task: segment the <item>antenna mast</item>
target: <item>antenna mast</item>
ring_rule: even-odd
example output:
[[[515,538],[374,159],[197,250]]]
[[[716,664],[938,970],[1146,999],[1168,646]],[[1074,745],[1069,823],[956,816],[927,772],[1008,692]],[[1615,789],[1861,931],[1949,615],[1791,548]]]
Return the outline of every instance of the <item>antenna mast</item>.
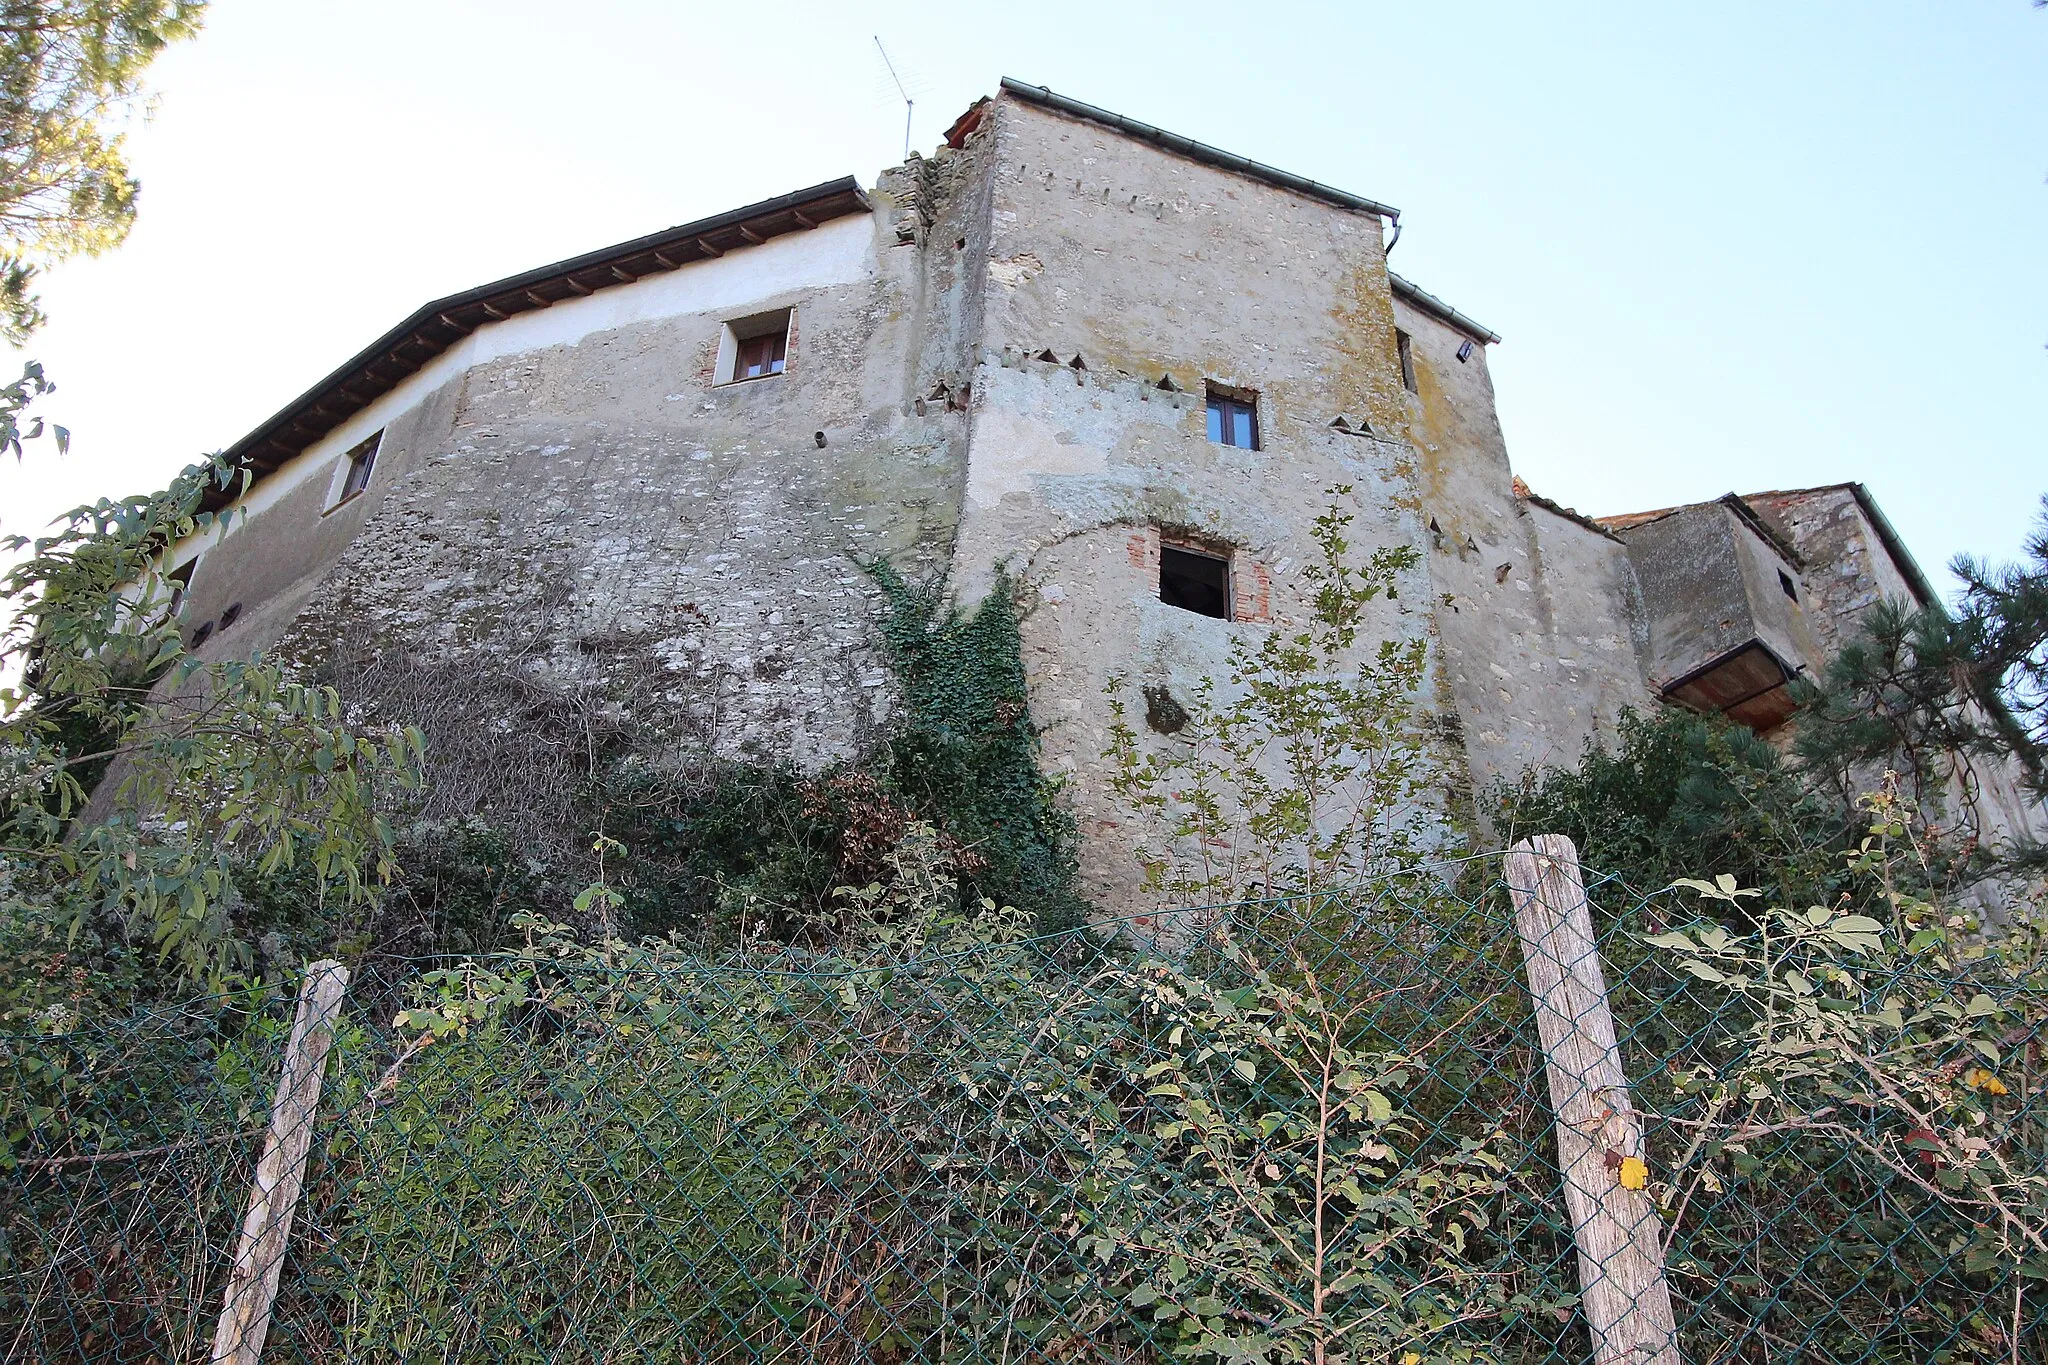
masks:
[[[903,160],[907,161],[911,151],[911,122],[914,109],[914,102],[903,86],[878,35],[874,35],[874,40],[890,76],[906,106],[906,117]]]

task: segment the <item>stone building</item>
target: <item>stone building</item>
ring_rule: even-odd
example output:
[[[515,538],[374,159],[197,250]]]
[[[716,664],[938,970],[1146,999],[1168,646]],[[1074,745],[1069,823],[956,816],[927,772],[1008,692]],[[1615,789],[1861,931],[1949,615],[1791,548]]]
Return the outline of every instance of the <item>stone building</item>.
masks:
[[[875,641],[876,589],[857,563],[886,555],[911,574],[944,572],[968,604],[1008,565],[1034,597],[1023,631],[1034,714],[1082,824],[1087,890],[1110,905],[1126,894],[1128,844],[1100,780],[1112,672],[1176,690],[1221,671],[1233,637],[1303,613],[1311,523],[1342,485],[1360,546],[1409,545],[1424,552],[1366,639],[1425,640],[1446,816],[1469,814],[1463,795],[1538,763],[1568,764],[1624,708],[1669,699],[1769,729],[1785,717],[1784,679],[1818,664],[1878,596],[1933,596],[1861,486],[1774,493],[1597,522],[1530,494],[1512,474],[1487,372],[1493,332],[1388,269],[1396,210],[1063,97],[1009,80],[957,120],[936,154],[884,171],[870,189],[844,178],[429,302],[232,448],[256,476],[233,531],[175,555],[201,652],[280,650],[424,721],[454,801],[542,836],[559,825],[578,761],[608,728],[630,723],[675,749],[790,758],[813,767],[860,752],[889,718],[893,685]]]

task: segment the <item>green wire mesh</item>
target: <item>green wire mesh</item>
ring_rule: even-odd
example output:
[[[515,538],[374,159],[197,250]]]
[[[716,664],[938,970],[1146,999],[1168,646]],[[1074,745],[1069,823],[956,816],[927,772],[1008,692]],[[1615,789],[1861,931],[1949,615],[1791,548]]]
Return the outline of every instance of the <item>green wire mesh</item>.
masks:
[[[432,1044],[394,1023],[391,991],[358,983],[345,1009],[264,1356],[272,1360],[965,1362],[1239,1360],[1588,1362],[1595,1360],[1514,914],[1491,859],[1472,858],[1351,892],[1190,911],[947,953],[898,948],[845,957],[761,944],[724,954],[639,954],[608,967],[508,958],[478,965],[530,980],[523,1001]],[[39,1036],[0,1039],[7,1169],[0,1201],[0,1350],[8,1360],[180,1361],[206,1358],[292,1009],[288,994],[217,997]],[[1848,1145],[1787,1133],[1721,1159],[1663,1232],[1680,1359],[1685,1362],[2012,1360],[2013,1267],[1972,1263],[1957,1216]],[[1689,1144],[1694,1101],[1672,1085],[1687,1067],[1724,1060],[1735,1030],[1640,939],[1687,915],[1594,881],[1610,1000],[1654,1175]],[[2029,1071],[1998,1116],[2043,1157],[2040,1085]],[[2039,1351],[2041,1309],[2022,1299],[2019,1332]],[[2041,1039],[2030,1032],[2009,1049],[2037,1066]]]

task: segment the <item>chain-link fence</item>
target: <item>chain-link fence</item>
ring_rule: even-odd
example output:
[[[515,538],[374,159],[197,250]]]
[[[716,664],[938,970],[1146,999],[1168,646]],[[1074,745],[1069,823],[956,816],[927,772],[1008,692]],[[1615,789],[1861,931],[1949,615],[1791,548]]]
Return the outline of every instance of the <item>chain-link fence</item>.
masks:
[[[1533,1012],[1524,940],[1498,857],[1437,865],[1362,888],[1019,939],[998,920],[880,927],[854,951],[753,943],[717,955],[656,946],[575,952],[556,942],[473,964],[423,964],[405,990],[356,988],[344,1006],[268,1334],[265,1359],[809,1361],[1913,1361],[2040,1359],[2039,1254],[2044,1006],[2026,978],[1957,968],[1934,980],[1894,953],[1880,978],[1794,962],[1833,1017],[1876,1018],[1868,1051],[1785,1044],[1799,1002],[1743,993],[1736,949],[1646,943],[1695,919],[1690,900],[1628,897],[1593,879],[1607,996],[1630,1089],[1552,1106],[1559,1047]],[[9,1167],[0,1201],[0,1345],[9,1360],[170,1361],[208,1358],[290,1023],[291,999],[242,994],[0,1043]],[[1603,1336],[1602,1316],[1637,1314],[1666,1294],[1676,1335],[1629,1356]],[[1650,1211],[1619,1245],[1594,1246],[1568,1180],[1609,1209]],[[1937,1114],[1919,1089],[1891,1107],[1881,1088],[1922,1072],[1961,1098]],[[1610,1272],[1628,1291],[1603,1310],[1587,1290]],[[1961,1153],[1983,1153],[2015,1178],[1987,1183]],[[1583,1141],[1561,1169],[1559,1113]]]

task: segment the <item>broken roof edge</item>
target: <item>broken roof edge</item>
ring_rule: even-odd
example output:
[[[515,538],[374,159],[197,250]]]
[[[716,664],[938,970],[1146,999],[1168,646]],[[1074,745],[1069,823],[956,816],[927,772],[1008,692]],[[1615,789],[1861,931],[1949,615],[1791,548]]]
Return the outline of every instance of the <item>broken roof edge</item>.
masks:
[[[1417,286],[1389,269],[1388,274],[1393,292],[1414,306],[1464,333],[1481,344],[1500,344],[1501,337],[1488,328]]]
[[[1224,169],[1348,209],[1399,222],[1399,209],[1302,177],[1051,91],[1049,87],[1032,85],[1006,76],[1000,79],[1000,91],[1074,117],[1105,125],[1141,140],[1151,142],[1196,161]]]
[[[251,473],[253,486],[484,325],[706,259],[872,207],[857,178],[851,175],[538,267],[430,301],[347,360],[227,449],[228,458]],[[215,489],[205,499],[206,510],[218,510],[242,499],[248,492]],[[705,240],[718,234],[737,234],[740,240],[720,249]],[[593,270],[606,275],[588,284],[573,277]],[[561,298],[544,297],[549,286],[568,289]],[[637,275],[622,268],[630,262],[644,266]],[[421,355],[400,355],[409,347],[425,348]],[[380,365],[397,370],[396,374],[377,374]],[[474,311],[465,321],[451,315]]]
[[[1803,558],[1792,545],[1764,520],[1742,496],[1730,492],[1715,500],[1728,509],[1796,569],[1803,572],[1806,566]]]
[[[1511,491],[1517,499],[1540,507],[1562,518],[1618,544],[1627,544],[1615,532],[1602,525],[1595,519],[1572,508],[1535,493],[1521,476],[1514,474],[1511,478]]]

